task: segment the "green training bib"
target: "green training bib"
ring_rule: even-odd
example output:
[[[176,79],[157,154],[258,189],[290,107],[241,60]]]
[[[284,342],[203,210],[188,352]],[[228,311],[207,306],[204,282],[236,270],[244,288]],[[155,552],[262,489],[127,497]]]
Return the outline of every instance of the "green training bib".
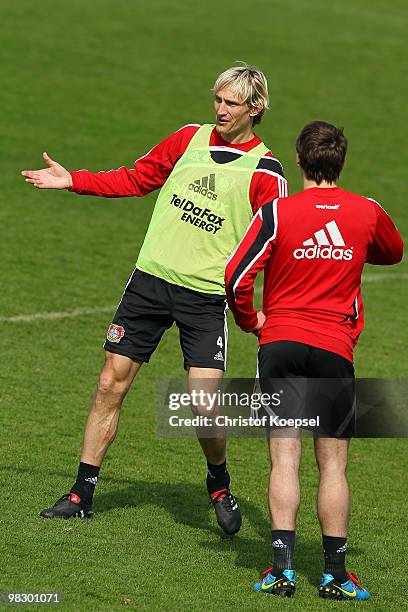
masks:
[[[226,261],[238,244],[253,216],[249,195],[251,179],[260,159],[269,150],[261,143],[235,160],[225,164],[218,164],[212,160],[209,145],[210,138],[214,125],[207,124],[199,128],[160,191],[136,265],[138,269],[174,284],[205,293],[224,295],[224,271]]]

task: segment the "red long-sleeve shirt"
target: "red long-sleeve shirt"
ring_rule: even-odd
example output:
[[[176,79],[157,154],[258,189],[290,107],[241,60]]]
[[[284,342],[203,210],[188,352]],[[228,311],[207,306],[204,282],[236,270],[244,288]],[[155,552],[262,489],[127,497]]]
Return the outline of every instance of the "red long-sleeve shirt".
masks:
[[[399,263],[403,253],[402,239],[390,218],[376,201],[336,188],[310,188],[288,198],[278,199],[262,207],[256,215],[239,245],[228,261],[226,269],[226,285],[228,302],[237,323],[246,331],[252,331],[257,323],[257,315],[253,305],[254,280],[258,272],[264,268],[263,311],[267,318],[259,336],[260,344],[282,340],[297,341],[337,353],[353,362],[353,350],[364,325],[361,292],[361,273],[365,263],[385,265]]]
[[[193,136],[199,128],[199,124],[189,124],[172,134],[157,145],[145,155],[135,161],[133,169],[122,167],[117,170],[104,171],[95,173],[84,170],[71,172],[73,183],[71,191],[81,195],[88,195],[108,197],[119,197],[142,196],[162,187],[178,160],[186,150]],[[284,197],[288,195],[287,184],[281,163],[269,151],[260,161],[257,168],[252,177],[250,187],[250,200],[254,213],[263,205],[277,197]],[[257,146],[262,141],[256,136],[243,144],[231,144],[222,139],[218,132],[214,129],[211,136],[210,143],[211,156],[216,163],[224,164],[232,161],[241,155]]]

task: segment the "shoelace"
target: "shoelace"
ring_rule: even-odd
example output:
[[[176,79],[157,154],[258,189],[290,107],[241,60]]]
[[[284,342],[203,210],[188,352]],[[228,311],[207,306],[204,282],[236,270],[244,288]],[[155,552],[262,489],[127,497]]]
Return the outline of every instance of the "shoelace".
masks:
[[[81,501],[79,497],[79,496],[76,495],[71,492],[66,494],[65,494],[58,499],[56,503],[60,503],[67,499],[73,503],[75,503],[79,505]],[[71,498],[72,495],[75,495],[75,497],[80,501],[76,501]]]
[[[358,584],[359,577],[355,574],[350,572],[351,573],[347,573],[347,575],[349,578],[357,588],[361,591],[365,590]]]
[[[261,575],[265,577],[270,573],[273,575],[273,567],[272,565],[265,570],[261,572]]]
[[[63,495],[57,500],[56,504],[57,503],[64,501],[65,499],[69,499],[70,493],[68,493]]]
[[[215,497],[210,499],[210,505],[214,505],[217,503],[222,503],[225,508],[228,512],[232,512],[232,507],[236,504],[236,500],[234,496],[226,489],[224,489],[219,491]]]

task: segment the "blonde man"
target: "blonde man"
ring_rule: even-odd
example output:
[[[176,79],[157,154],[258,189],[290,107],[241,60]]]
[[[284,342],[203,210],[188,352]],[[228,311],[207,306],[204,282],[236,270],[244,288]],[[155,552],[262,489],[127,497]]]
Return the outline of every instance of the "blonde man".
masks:
[[[180,342],[191,389],[201,385],[200,380],[207,379],[208,386],[216,388],[226,367],[227,346],[226,303],[223,274],[225,261],[237,245],[253,215],[264,204],[287,194],[287,186],[281,164],[253,132],[268,106],[267,82],[263,73],[254,66],[231,67],[218,77],[214,85],[216,124],[189,124],[175,132],[134,163],[134,167],[94,173],[85,170],[69,172],[44,152],[47,168],[37,171],[23,171],[26,181],[41,189],[67,189],[78,194],[108,197],[142,196],[161,187],[143,245],[119,306],[108,330],[105,345],[105,362],[86,425],[82,452],[77,478],[69,493],[40,513],[45,518],[91,517],[93,493],[104,456],[116,434],[122,401],[143,364],[148,362],[166,330],[176,323],[180,333]],[[241,524],[241,515],[236,500],[230,490],[230,478],[226,464],[226,437],[199,439],[207,461],[207,488],[219,525],[228,534],[237,533]]]

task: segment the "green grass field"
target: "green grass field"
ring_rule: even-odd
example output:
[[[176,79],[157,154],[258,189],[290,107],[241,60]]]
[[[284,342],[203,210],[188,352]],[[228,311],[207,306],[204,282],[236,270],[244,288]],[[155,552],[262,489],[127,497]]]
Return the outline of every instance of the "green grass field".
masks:
[[[193,4],[184,0],[110,0],[43,2],[1,0],[1,166],[0,221],[2,228],[0,322],[2,346],[1,388],[0,592],[60,591],[64,596],[64,609],[110,611],[127,605],[134,610],[327,610],[337,606],[317,599],[316,588],[322,567],[319,529],[313,508],[317,478],[309,441],[305,442],[302,469],[303,496],[298,526],[297,562],[300,589],[291,601],[252,593],[251,585],[271,555],[266,499],[268,460],[263,439],[230,440],[229,465],[244,515],[242,531],[232,540],[222,540],[206,500],[203,461],[195,440],[160,439],[156,434],[156,382],[161,378],[184,376],[176,331],[168,332],[150,365],[144,368],[125,402],[119,435],[104,464],[95,502],[96,519],[89,523],[40,521],[38,511],[69,488],[76,472],[84,420],[103,359],[102,340],[142,242],[156,195],[141,199],[105,200],[34,190],[19,177],[20,169],[40,167],[43,149],[70,169],[104,169],[128,165],[168,134],[186,123],[213,120],[211,86],[216,75],[238,59],[258,64],[270,78],[271,110],[257,131],[284,164],[292,194],[301,187],[294,161],[294,138],[305,123],[318,117],[344,126],[351,145],[341,185],[381,201],[406,236],[408,213],[403,188],[407,164],[407,126],[404,114],[407,99],[406,60],[407,3],[402,0],[345,0],[341,3],[313,0],[210,1]],[[353,493],[349,568],[362,575],[374,598],[362,605],[381,612],[406,609],[406,439],[357,440],[352,443],[349,475]],[[401,378],[407,375],[407,264],[391,269],[368,268],[363,284],[367,322],[355,357],[359,376]],[[254,371],[256,340],[236,329],[230,321],[229,376],[251,376]],[[54,319],[10,320],[18,315],[72,311],[89,308],[89,313]]]

